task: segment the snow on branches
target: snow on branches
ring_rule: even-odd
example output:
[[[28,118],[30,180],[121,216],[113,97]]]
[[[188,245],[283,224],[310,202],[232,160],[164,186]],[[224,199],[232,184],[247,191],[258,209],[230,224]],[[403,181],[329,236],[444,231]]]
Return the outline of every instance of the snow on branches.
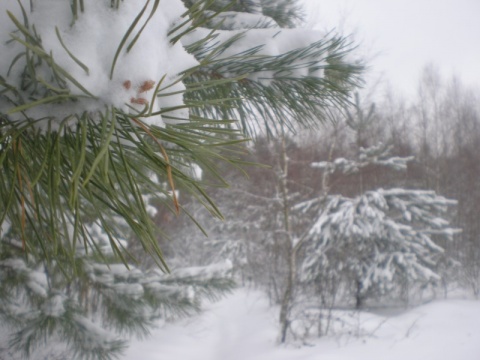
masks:
[[[334,195],[297,205],[297,210],[313,211],[315,219],[305,237],[305,259],[302,265],[301,276],[304,281],[314,281],[328,264],[347,269],[356,282],[362,295],[374,288],[383,292],[393,286],[395,276],[425,283],[438,281],[441,277],[437,272],[437,266],[445,250],[437,243],[441,239],[451,241],[460,230],[450,227],[448,219],[448,209],[458,202],[437,195],[434,191],[395,188],[369,191],[352,198]]]

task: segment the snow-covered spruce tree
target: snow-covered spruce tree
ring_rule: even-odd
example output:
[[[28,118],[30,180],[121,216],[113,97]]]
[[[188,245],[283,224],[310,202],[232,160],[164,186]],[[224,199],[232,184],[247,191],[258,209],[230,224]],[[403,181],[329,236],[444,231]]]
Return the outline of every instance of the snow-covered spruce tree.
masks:
[[[433,191],[397,188],[366,191],[355,197],[328,194],[296,206],[296,210],[314,216],[315,220],[305,236],[304,250],[306,255],[301,267],[301,279],[306,283],[315,283],[329,268],[346,274],[353,284],[356,308],[362,307],[366,298],[372,294],[385,294],[405,281],[417,282],[422,284],[435,283],[440,279],[438,264],[445,256],[443,248],[437,243],[441,238],[452,241],[454,234],[460,230],[450,227],[448,219],[448,209],[458,203],[438,195]],[[357,158],[352,160],[341,158],[311,164],[323,172],[323,181],[328,183],[328,178],[335,173],[352,174],[361,172],[363,168],[379,167],[399,171],[405,170],[412,157],[399,157],[391,156],[391,146],[380,144],[364,148],[360,147]],[[357,101],[356,107],[357,117],[349,116],[349,126],[356,131],[372,118],[373,106],[366,117]]]
[[[71,358],[107,359],[119,354],[124,344],[120,337],[129,333],[145,334],[153,320],[168,311],[186,312],[197,307],[200,295],[212,296],[231,285],[222,266],[205,269],[175,270],[170,276],[143,270],[128,250],[127,240],[135,239],[156,262],[160,271],[169,271],[157,241],[148,202],[150,198],[175,212],[181,211],[176,191],[193,194],[213,215],[221,216],[205,192],[206,182],[194,175],[193,166],[200,167],[209,183],[225,184],[218,170],[218,162],[237,164],[235,144],[245,139],[239,129],[249,130],[254,119],[262,119],[270,128],[279,122],[294,121],[312,124],[325,107],[345,102],[361,68],[347,63],[348,45],[344,39],[325,36],[318,32],[278,28],[292,25],[296,13],[286,0],[277,8],[272,1],[250,2],[250,7],[235,9],[236,2],[199,1],[191,2],[148,0],[144,1],[44,0],[5,0],[0,3],[0,199],[1,244],[0,249],[0,313],[11,336],[7,345],[15,358],[17,350],[34,358],[53,358],[49,345],[54,343]],[[227,20],[214,21],[231,4],[230,18],[264,18],[268,20],[263,26],[231,26],[242,30],[220,30]],[[250,17],[239,11],[250,11]]]

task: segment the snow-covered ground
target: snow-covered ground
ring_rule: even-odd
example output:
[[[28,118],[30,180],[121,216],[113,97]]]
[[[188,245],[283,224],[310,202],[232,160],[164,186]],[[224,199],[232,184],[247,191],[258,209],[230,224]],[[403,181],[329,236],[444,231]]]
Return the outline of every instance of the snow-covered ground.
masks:
[[[345,318],[350,316],[351,332],[335,337],[326,337],[312,341],[306,346],[280,346],[276,344],[277,334],[277,311],[269,307],[267,299],[259,292],[239,289],[221,301],[208,306],[205,312],[198,316],[162,326],[155,330],[149,339],[142,341],[133,341],[123,360],[147,360],[168,359],[193,360],[330,360],[480,360],[480,301],[462,300],[447,300],[437,301],[405,312],[399,315],[386,317],[369,313],[344,314]],[[355,336],[361,332],[362,337]]]

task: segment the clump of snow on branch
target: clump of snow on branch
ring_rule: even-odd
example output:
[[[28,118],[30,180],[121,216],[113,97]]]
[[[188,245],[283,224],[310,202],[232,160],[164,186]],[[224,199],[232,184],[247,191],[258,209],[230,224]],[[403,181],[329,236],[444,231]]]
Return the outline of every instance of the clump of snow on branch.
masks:
[[[53,79],[53,68],[71,75],[62,82],[65,93],[75,97],[75,101],[40,104],[26,111],[24,115],[35,119],[54,116],[58,122],[74,113],[101,112],[112,106],[127,112],[133,107],[140,111],[153,100],[152,111],[183,105],[182,93],[184,86],[178,79],[178,74],[199,63],[187,52],[180,43],[172,44],[168,32],[181,21],[181,16],[186,10],[180,0],[161,1],[157,11],[152,13],[153,2],[149,3],[142,17],[120,52],[112,73],[112,68],[117,50],[132,23],[145,5],[146,1],[123,1],[117,9],[112,9],[107,1],[84,0],[84,12],[79,12],[77,20],[73,18],[70,2],[52,0],[36,1],[31,8],[29,1],[20,1],[28,15],[28,30],[32,35],[31,41],[44,61],[35,68],[37,80],[48,84],[45,89],[33,89],[22,86],[27,58],[21,55],[25,50],[23,35],[13,21],[23,22],[22,10],[16,0],[3,0],[0,4],[0,76],[10,85],[19,90],[19,97],[40,100],[49,95],[48,86],[58,86]],[[171,94],[154,99],[154,88],[162,81],[160,88],[170,87],[167,92]],[[15,106],[1,99],[0,108],[5,114]],[[130,52],[126,49],[145,23],[146,25]],[[163,126],[161,117],[156,115],[145,122]],[[15,112],[14,119],[23,120],[23,116]],[[184,112],[182,117],[189,117]]]

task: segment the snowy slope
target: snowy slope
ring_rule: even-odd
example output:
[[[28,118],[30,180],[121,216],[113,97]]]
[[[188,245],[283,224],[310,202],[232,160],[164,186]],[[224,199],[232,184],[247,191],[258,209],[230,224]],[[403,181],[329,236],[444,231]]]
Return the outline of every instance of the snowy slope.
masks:
[[[277,313],[268,306],[268,300],[259,292],[238,289],[231,295],[219,302],[209,306],[203,314],[177,323],[164,325],[156,330],[147,341],[133,341],[123,360],[146,360],[169,359],[194,360],[285,360],[289,359],[302,360],[443,360],[480,360],[480,301],[448,300],[431,303],[394,317],[387,317],[366,313],[356,315],[357,329],[363,331],[364,336],[360,338],[345,334],[335,338],[320,338],[310,346],[297,347],[276,345],[276,329]]]

